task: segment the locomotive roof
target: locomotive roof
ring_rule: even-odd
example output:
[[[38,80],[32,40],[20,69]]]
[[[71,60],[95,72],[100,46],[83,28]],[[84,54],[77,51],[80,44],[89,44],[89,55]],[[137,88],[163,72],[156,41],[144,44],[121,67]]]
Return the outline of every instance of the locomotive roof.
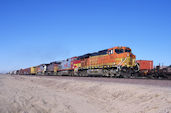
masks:
[[[50,64],[55,64],[53,63],[57,64],[60,64],[62,62],[60,61],[53,61],[55,62],[51,62]]]
[[[107,54],[108,49],[104,49],[106,50],[97,51],[99,52],[89,53],[78,57],[78,59],[82,59],[92,57],[90,56],[95,56]]]

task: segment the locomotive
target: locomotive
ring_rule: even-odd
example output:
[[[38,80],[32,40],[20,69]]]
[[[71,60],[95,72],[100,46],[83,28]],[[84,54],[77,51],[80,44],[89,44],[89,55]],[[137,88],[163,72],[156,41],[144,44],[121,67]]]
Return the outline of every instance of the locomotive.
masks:
[[[133,54],[131,49],[127,47],[115,47],[113,48],[112,48],[100,51],[93,53],[88,54],[81,56],[78,57],[79,61],[80,59],[80,63],[76,64],[81,66],[76,68],[75,67],[74,71],[79,73],[77,74],[80,76],[97,75],[100,75],[110,77],[129,77],[131,76],[139,70],[137,63],[135,62],[136,60],[136,56]]]
[[[37,75],[60,75],[79,76],[97,76],[116,77],[123,77],[127,78],[133,76],[139,71],[139,66],[136,62],[136,57],[132,52],[132,50],[128,47],[114,47],[112,48],[111,48],[92,53],[85,54],[83,55],[70,58],[69,58],[65,60],[54,62],[52,62],[48,64],[41,64],[41,65],[25,69],[22,69],[18,71],[18,74],[25,74],[30,75],[28,74]]]

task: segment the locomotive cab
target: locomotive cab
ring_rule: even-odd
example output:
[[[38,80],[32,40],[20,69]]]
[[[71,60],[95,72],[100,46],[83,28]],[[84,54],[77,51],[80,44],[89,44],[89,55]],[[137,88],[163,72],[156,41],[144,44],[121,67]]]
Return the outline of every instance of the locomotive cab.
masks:
[[[113,56],[114,57],[111,57],[115,59],[114,63],[115,61],[116,65],[119,65],[127,67],[132,67],[136,65],[135,60],[136,58],[134,54],[133,54],[131,49],[127,47],[116,47],[112,48],[108,50],[108,54],[109,56]]]
[[[129,53],[131,53],[131,49],[129,48],[116,48],[115,51],[116,54]]]
[[[131,53],[132,53],[132,50],[130,48],[126,47],[114,47],[116,48],[112,48],[108,50],[108,53],[109,55],[116,54]]]

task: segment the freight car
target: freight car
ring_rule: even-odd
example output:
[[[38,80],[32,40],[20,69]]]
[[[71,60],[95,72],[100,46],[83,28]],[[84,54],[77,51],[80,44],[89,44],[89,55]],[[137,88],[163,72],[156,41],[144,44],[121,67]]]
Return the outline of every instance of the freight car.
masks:
[[[168,66],[162,69],[162,72],[163,76],[167,78],[167,79],[171,79],[171,65],[169,66]]]
[[[162,78],[167,79],[171,79],[171,65],[169,66],[162,67],[159,65],[160,66],[157,66],[153,69],[151,70],[146,74],[150,75],[148,76],[154,79],[164,79]]]
[[[31,73],[31,68],[28,68],[24,69],[20,69],[20,72],[18,72],[22,75],[30,75]]]
[[[154,67],[153,66],[153,61],[147,60],[138,60],[136,61],[139,65],[140,69],[138,75],[138,77],[142,77],[154,79],[171,79],[171,66],[159,66],[161,65]]]
[[[19,70],[15,70],[10,72],[9,73],[9,74],[14,75],[18,75],[19,74]]]
[[[139,71],[138,76],[143,77],[149,77],[149,73],[153,68],[153,61],[151,60],[137,60],[136,62],[138,63],[139,67]]]

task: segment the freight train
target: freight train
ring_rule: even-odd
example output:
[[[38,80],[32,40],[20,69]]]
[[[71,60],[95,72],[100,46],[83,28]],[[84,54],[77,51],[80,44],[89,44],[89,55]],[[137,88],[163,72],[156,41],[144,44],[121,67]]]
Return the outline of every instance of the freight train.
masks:
[[[136,61],[136,57],[132,52],[132,50],[128,47],[114,47],[112,48],[111,48],[92,53],[90,53],[79,56],[74,57],[59,61],[48,63],[50,64],[43,64],[36,66],[24,69],[22,69],[15,71],[15,74],[24,75],[55,75],[60,76],[64,75],[73,76],[97,76],[112,77],[133,78],[139,76],[148,76],[151,74],[156,74],[151,72],[155,71],[153,69],[153,62],[151,61]]]

